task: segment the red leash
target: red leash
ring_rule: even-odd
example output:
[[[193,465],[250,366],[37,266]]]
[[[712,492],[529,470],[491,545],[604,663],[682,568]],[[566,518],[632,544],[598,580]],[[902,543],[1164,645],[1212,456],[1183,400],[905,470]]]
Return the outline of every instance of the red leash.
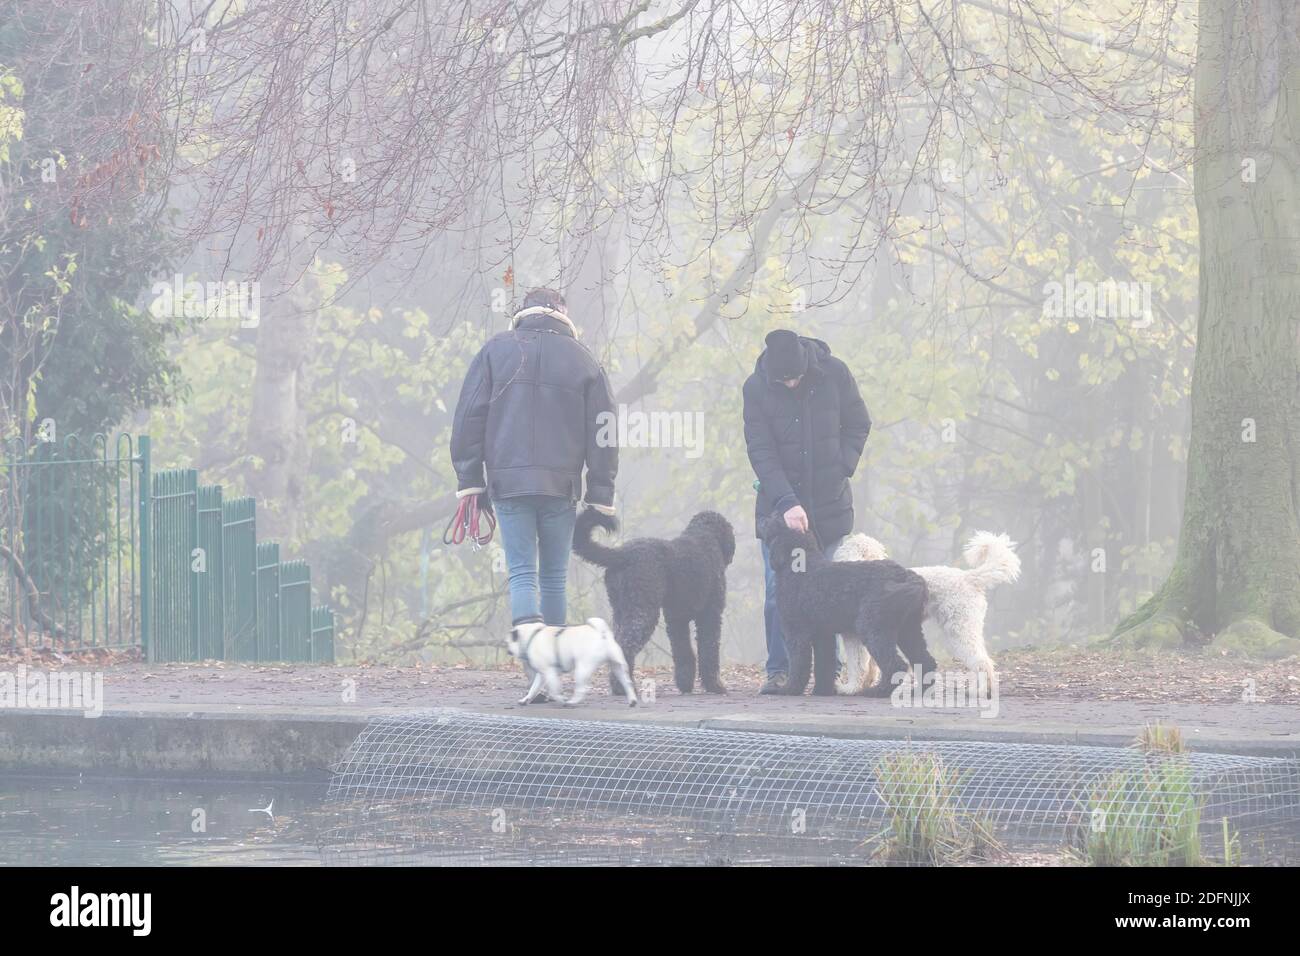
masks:
[[[466,495],[459,500],[456,512],[444,531],[443,542],[447,545],[457,545],[462,543],[468,538],[477,549],[485,546],[491,541],[497,524],[493,511],[482,509],[479,504],[479,495]],[[480,521],[486,518],[487,530],[485,534],[480,533]]]

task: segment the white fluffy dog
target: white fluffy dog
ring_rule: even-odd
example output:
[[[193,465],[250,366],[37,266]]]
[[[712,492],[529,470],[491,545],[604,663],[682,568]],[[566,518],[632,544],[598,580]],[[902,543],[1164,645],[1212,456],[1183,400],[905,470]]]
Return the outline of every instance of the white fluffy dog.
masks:
[[[996,585],[1016,581],[1022,568],[1014,544],[1006,534],[977,532],[969,539],[963,554],[969,569],[935,566],[912,568],[925,580],[928,590],[926,620],[933,621],[942,631],[944,648],[967,669],[985,674],[991,689],[996,681],[995,667],[986,650],[983,631],[987,607],[986,592]],[[855,635],[845,635],[846,665],[838,688],[845,693],[854,693],[875,681],[870,671],[878,670]],[[888,558],[887,551],[880,542],[864,534],[852,534],[844,539],[833,554],[836,561],[868,561]],[[862,659],[869,661],[869,668],[862,665]]]
[[[637,698],[631,683],[625,657],[607,623],[600,618],[591,618],[583,625],[549,626],[539,622],[522,623],[512,628],[507,643],[509,653],[521,661],[532,681],[529,691],[518,703],[529,704],[538,696],[545,682],[547,692],[552,699],[568,705],[575,705],[585,699],[590,689],[591,677],[602,664],[608,663],[626,695],[629,706],[636,706]],[[574,694],[567,701],[564,697],[559,674],[574,671]]]
[[[877,682],[880,676],[879,667],[870,654],[865,644],[859,636],[851,633],[838,635],[842,652],[843,666],[839,668],[836,678],[836,692],[843,695],[856,695]],[[832,560],[838,562],[846,561],[877,560],[877,557],[861,557],[873,546],[884,556],[883,546],[865,535],[855,534],[844,538],[833,553]]]

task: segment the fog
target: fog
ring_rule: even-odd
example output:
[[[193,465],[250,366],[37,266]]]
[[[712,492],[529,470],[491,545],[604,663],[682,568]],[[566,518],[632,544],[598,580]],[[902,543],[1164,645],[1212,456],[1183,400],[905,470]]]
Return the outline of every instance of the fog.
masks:
[[[1231,248],[1273,248],[1270,227],[1220,221],[1208,247],[1203,204],[1291,202],[1258,143],[1283,134],[1266,116],[1277,73],[1203,72],[1202,90],[1223,89],[1221,112],[1252,117],[1245,133],[1193,112],[1197,44],[1207,42],[1190,3],[1019,4],[1022,16],[973,0],[926,12],[915,4],[714,4],[546,3],[517,14],[498,5],[376,2],[346,15],[281,1],[131,14],[153,32],[103,68],[131,93],[98,101],[106,113],[86,154],[158,145],[130,190],[71,185],[31,228],[89,207],[81,243],[111,218],[160,231],[156,249],[135,250],[118,291],[172,364],[163,389],[137,390],[101,428],[150,434],[156,467],[198,468],[203,480],[258,497],[259,531],[312,563],[315,600],[336,608],[343,659],[499,661],[510,616],[499,540],[482,550],[442,543],[457,489],[448,450],[452,416],[469,361],[536,286],[562,290],[583,342],[608,372],[624,431],[615,498],[623,537],[676,535],[697,510],[719,510],[737,530],[722,642],[727,662],[756,663],[763,658],[762,565],[754,528],[754,478],[743,438],[740,389],[774,328],[823,340],[853,373],[874,425],[851,485],[856,524],[905,565],[955,565],[974,531],[1006,532],[1016,543],[1024,574],[990,595],[989,648],[1056,647],[1105,639],[1175,570],[1186,498],[1197,337],[1219,313],[1200,299],[1208,275],[1232,276]],[[1285,448],[1295,382],[1243,358],[1256,385],[1206,398],[1204,459],[1228,460],[1225,442]],[[1256,526],[1295,527],[1295,447],[1290,489],[1232,528],[1202,533],[1235,581],[1202,584],[1205,594],[1240,591]],[[38,66],[74,34],[31,13],[5,59],[33,90],[68,82]],[[1278,264],[1260,252],[1243,349],[1277,353]],[[573,560],[569,617],[609,613],[598,573]],[[1200,643],[1237,618],[1227,595],[1216,609],[1192,608],[1183,639]],[[34,113],[11,161],[72,134]],[[1254,464],[1214,466],[1195,497],[1224,489]],[[91,384],[65,385],[36,397],[41,408],[68,408]],[[201,302],[154,306],[168,284],[200,290]],[[6,393],[14,435],[31,429],[17,388]],[[1294,596],[1278,600],[1268,626],[1286,635]]]

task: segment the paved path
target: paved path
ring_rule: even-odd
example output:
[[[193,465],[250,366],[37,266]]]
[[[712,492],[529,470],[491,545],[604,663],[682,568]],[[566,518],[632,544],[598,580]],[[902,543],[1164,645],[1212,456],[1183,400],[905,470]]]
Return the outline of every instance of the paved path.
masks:
[[[1245,703],[1232,674],[1211,694],[1169,693],[1166,684],[1149,693],[1133,687],[1127,699],[1101,700],[1071,691],[1069,683],[1046,689],[1021,675],[1009,674],[995,715],[984,716],[976,709],[900,708],[887,701],[857,697],[758,697],[753,690],[756,675],[736,668],[724,675],[734,690],[726,695],[679,695],[665,671],[644,671],[638,676],[656,679],[656,701],[633,709],[611,696],[602,681],[590,699],[577,709],[548,704],[521,706],[515,703],[524,685],[516,671],[373,667],[265,667],[230,665],[125,665],[106,669],[104,685],[105,713],[180,716],[292,718],[361,722],[373,715],[448,707],[480,712],[575,719],[629,720],[718,728],[876,738],[964,739],[1128,745],[1146,724],[1159,721],[1179,727],[1190,746],[1198,749],[1281,754],[1300,751],[1300,704],[1278,692]]]

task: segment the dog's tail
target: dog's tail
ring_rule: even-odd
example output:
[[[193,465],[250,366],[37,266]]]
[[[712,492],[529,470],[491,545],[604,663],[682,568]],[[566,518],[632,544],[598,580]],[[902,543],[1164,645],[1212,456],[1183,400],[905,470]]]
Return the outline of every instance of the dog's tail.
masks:
[[[618,521],[614,515],[607,515],[593,508],[588,507],[579,514],[576,521],[573,542],[574,553],[583,560],[595,565],[608,568],[618,563],[623,549],[599,544],[593,540],[593,530],[599,527],[611,532],[618,531]]]
[[[1015,551],[1015,545],[1006,534],[996,534],[989,532],[976,532],[969,540],[964,551],[964,557],[970,568],[966,573],[966,579],[984,592],[999,584],[1013,582],[1020,576],[1021,562]]]

